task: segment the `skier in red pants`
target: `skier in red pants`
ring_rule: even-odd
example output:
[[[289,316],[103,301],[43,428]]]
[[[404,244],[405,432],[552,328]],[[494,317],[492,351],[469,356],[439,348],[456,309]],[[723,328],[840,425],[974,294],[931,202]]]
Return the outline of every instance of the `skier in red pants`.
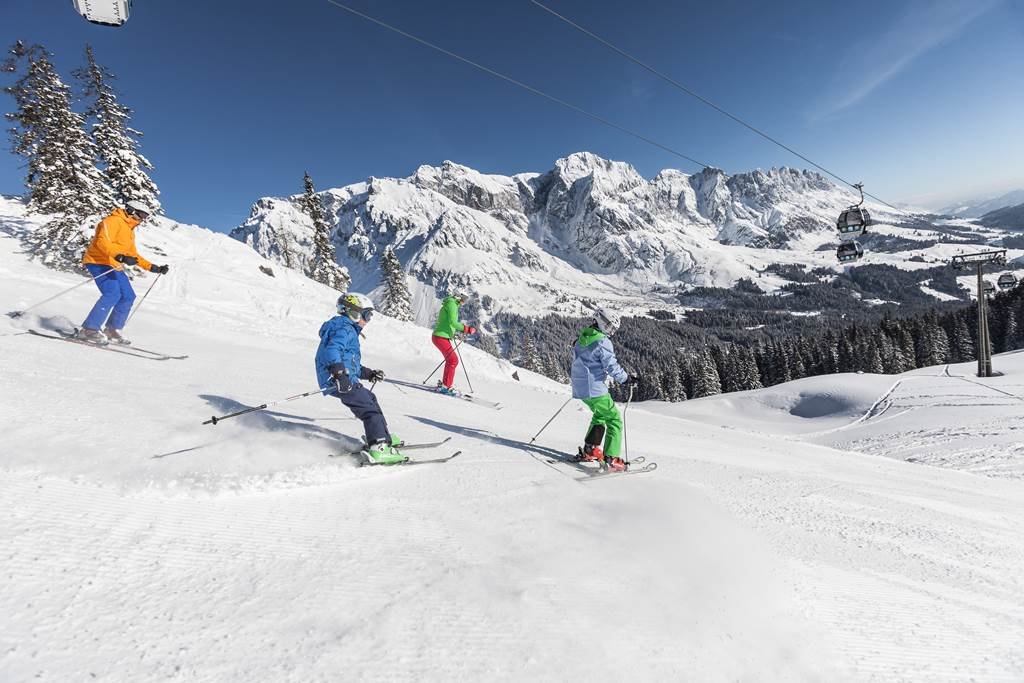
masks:
[[[459,320],[459,307],[468,299],[464,293],[458,292],[445,298],[442,304],[433,333],[432,342],[441,352],[445,360],[443,379],[438,382],[437,391],[451,396],[456,393],[452,387],[459,358],[457,351],[452,344],[452,340],[457,333],[476,334],[476,328]]]

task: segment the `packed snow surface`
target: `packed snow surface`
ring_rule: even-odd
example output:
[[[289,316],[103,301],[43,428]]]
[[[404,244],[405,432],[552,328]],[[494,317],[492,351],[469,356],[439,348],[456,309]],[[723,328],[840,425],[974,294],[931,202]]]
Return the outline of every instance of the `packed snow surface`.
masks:
[[[188,355],[187,360],[149,360],[28,335],[25,329],[79,323],[97,296],[90,284],[16,319],[0,318],[0,444],[0,680],[508,680],[1022,680],[1024,672],[1024,493],[1014,441],[1024,355],[996,356],[1003,378],[978,381],[962,366],[894,377],[840,375],[680,405],[638,404],[627,411],[629,453],[659,462],[657,472],[595,479],[547,456],[576,449],[586,429],[589,413],[572,401],[531,447],[530,439],[568,398],[568,388],[514,368],[468,347],[463,355],[477,394],[503,403],[501,411],[388,383],[375,388],[394,432],[413,442],[453,437],[444,449],[417,457],[464,453],[446,465],[359,469],[350,457],[328,458],[356,444],[361,426],[336,399],[314,396],[211,426],[200,424],[210,417],[314,389],[313,357],[319,324],[332,314],[336,294],[278,265],[273,278],[258,270],[269,263],[243,244],[222,235],[163,220],[140,231],[140,250],[172,265],[127,328],[137,346]],[[25,260],[16,237],[36,224],[6,202],[0,220],[0,310],[22,309],[80,281]],[[395,377],[419,383],[440,360],[426,329],[377,316],[366,329],[364,362]],[[937,453],[948,442],[1000,449],[1005,477],[903,461],[903,449]],[[931,429],[932,452],[914,432]],[[148,274],[135,280],[140,291],[154,282]]]

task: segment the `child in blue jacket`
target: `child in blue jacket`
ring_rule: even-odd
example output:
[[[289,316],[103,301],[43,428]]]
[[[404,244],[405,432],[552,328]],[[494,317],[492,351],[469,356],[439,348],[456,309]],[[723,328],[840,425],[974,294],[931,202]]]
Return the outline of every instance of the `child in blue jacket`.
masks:
[[[400,441],[389,433],[387,424],[375,395],[362,385],[360,380],[383,381],[384,373],[361,365],[360,332],[374,314],[374,303],[364,294],[350,293],[339,297],[337,304],[338,315],[325,322],[319,330],[320,341],[315,360],[317,379],[325,395],[336,396],[363,422],[369,460],[375,464],[395,464],[408,459],[395,447]]]

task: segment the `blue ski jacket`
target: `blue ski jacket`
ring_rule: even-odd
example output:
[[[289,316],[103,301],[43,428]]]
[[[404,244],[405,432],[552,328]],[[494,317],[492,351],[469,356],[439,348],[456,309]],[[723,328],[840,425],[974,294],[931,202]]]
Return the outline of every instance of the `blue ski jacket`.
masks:
[[[587,327],[581,331],[579,339],[573,349],[573,360],[571,368],[571,381],[573,397],[578,399],[599,397],[609,393],[606,381],[610,375],[616,382],[623,383],[627,381],[628,375],[618,363],[611,341],[603,334],[593,328]]]
[[[326,394],[334,392],[334,382],[327,367],[339,363],[343,363],[353,384],[359,384],[362,370],[358,324],[347,317],[338,315],[328,320],[319,329],[320,342],[315,359],[317,377],[320,387],[330,387],[323,392]]]

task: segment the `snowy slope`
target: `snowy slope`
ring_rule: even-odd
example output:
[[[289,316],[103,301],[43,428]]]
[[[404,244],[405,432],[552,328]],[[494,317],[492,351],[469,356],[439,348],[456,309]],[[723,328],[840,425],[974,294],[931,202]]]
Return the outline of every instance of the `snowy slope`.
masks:
[[[447,160],[440,167],[422,166],[407,179],[379,178],[320,193],[328,210],[339,261],[350,270],[356,287],[369,291],[381,285],[377,260],[385,246],[392,246],[413,282],[420,324],[428,323],[439,292],[456,285],[483,294],[484,312],[578,313],[585,298],[629,310],[676,309],[678,288],[693,285],[730,287],[741,277],[751,277],[770,292],[787,281],[759,273],[770,263],[798,263],[835,269],[835,219],[855,198],[818,174],[787,168],[728,175],[714,168],[690,175],[670,168],[648,181],[629,165],[582,152],[557,160],[551,171],[507,176],[483,174]],[[866,263],[888,263],[903,268],[928,267],[928,263],[907,261],[912,256],[940,257],[939,251],[964,250],[964,233],[980,243],[1002,234],[964,221],[913,219],[885,207],[868,203],[878,225]],[[276,262],[297,266],[310,260],[312,225],[293,198],[262,198],[254,204],[250,218],[231,234]],[[946,238],[949,232],[959,241],[924,251],[934,240]]]
[[[659,460],[657,473],[579,482],[575,468],[547,462],[548,449],[574,449],[587,425],[586,412],[571,403],[531,449],[527,441],[567,398],[566,388],[520,370],[521,383],[510,380],[511,366],[468,348],[465,356],[476,390],[505,404],[502,412],[390,384],[376,388],[394,432],[414,441],[448,436],[463,455],[446,465],[366,470],[326,455],[354,442],[360,426],[334,399],[314,397],[210,427],[199,424],[209,416],[312,389],[317,326],[333,309],[334,293],[278,267],[274,279],[261,273],[262,257],[223,235],[163,220],[140,239],[143,254],[163,251],[171,268],[128,328],[140,346],[190,354],[188,360],[156,362],[29,336],[24,327],[83,317],[96,295],[84,286],[21,320],[0,319],[2,455],[0,472],[0,680],[145,680],[173,677],[208,680],[571,680],[1019,680],[1024,674],[1024,484],[1018,479],[985,477],[796,440],[793,430],[740,430],[743,408],[723,406],[690,419],[658,414],[663,405],[633,405],[627,414],[630,453]],[[24,260],[12,235],[36,224],[8,201],[0,210],[0,311],[25,306],[77,282]],[[396,377],[419,381],[437,364],[428,330],[378,316],[366,330],[364,360]],[[832,430],[886,392],[895,377],[868,388],[841,376],[830,379],[848,414],[803,418]],[[1006,361],[1002,388],[1010,390],[1014,366]],[[879,416],[896,425],[898,409]]]

